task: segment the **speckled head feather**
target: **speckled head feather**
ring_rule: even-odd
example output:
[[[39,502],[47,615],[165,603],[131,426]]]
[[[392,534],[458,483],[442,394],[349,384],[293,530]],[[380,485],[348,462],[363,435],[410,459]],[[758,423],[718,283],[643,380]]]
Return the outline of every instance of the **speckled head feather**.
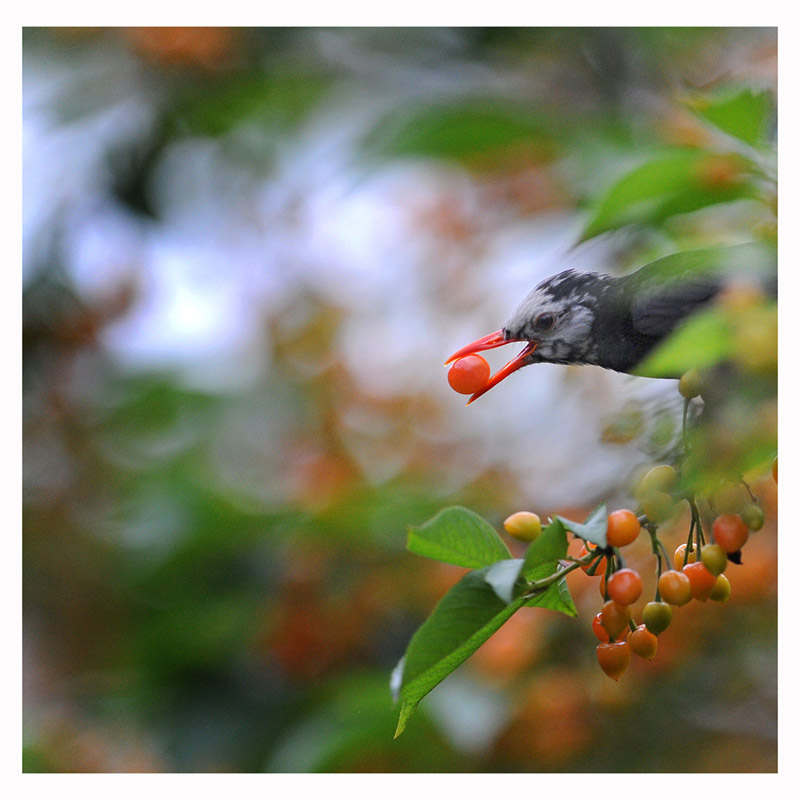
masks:
[[[555,363],[596,363],[597,351],[592,333],[595,324],[598,304],[606,296],[616,280],[611,276],[595,273],[584,273],[567,270],[543,281],[525,297],[503,327],[504,336],[508,341],[519,340],[538,341],[538,347],[529,357],[528,363],[550,362]]]

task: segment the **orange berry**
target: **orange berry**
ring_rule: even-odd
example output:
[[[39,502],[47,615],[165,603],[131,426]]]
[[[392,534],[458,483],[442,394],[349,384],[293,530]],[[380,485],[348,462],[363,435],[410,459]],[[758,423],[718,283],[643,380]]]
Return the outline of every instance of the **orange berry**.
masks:
[[[457,360],[451,367],[448,373],[448,381],[452,389],[461,394],[473,394],[484,388],[491,375],[491,369],[487,361],[481,355],[473,354]]]
[[[604,575],[606,567],[606,558],[604,557],[597,562],[591,562],[590,564],[582,566],[581,568],[585,573],[589,574],[589,569],[596,564],[592,576],[596,577]],[[577,557],[582,558],[591,552],[597,549],[597,545],[590,542],[582,546],[580,551]]]
[[[648,630],[646,626],[642,624],[634,631],[630,633],[627,640],[630,646],[631,651],[641,657],[651,660],[656,656],[658,640],[656,636]]]
[[[658,583],[658,588],[661,596],[664,601],[672,605],[681,606],[689,602],[692,598],[692,593],[691,584],[689,578],[685,573],[674,570],[666,570],[660,577]]]
[[[775,482],[777,485],[778,479],[778,457],[776,456],[773,462],[772,467],[772,475]]]
[[[691,587],[691,593],[694,598],[704,602],[709,598],[714,588],[716,581],[716,576],[711,573],[701,561],[683,566],[683,574],[688,577]]]
[[[597,656],[599,664],[605,673],[614,680],[618,680],[627,668],[630,662],[630,648],[627,642],[616,642],[602,643],[597,646]]]
[[[733,553],[741,549],[748,539],[750,530],[738,514],[722,514],[715,519],[713,526],[713,535],[715,542],[721,546],[727,553]]]
[[[641,595],[643,588],[642,580],[639,574],[636,570],[626,568],[617,571],[611,575],[608,581],[608,591],[609,597],[620,605],[628,606],[634,603]]]
[[[677,570],[681,570],[687,561],[686,558],[686,552],[687,546],[685,542],[677,547],[674,553],[674,562]],[[688,563],[693,563],[697,561],[697,551],[695,547],[693,547],[689,554]]]
[[[595,615],[592,621],[592,630],[600,642],[608,642],[610,637],[607,631],[603,626],[601,612]]]
[[[625,509],[620,509],[609,514],[607,526],[607,541],[610,546],[615,547],[623,547],[633,542],[639,534],[641,527],[637,517],[632,511]]]
[[[611,638],[619,638],[621,634],[625,631],[631,618],[630,607],[618,604],[613,600],[609,600],[604,603],[601,613],[601,622]]]

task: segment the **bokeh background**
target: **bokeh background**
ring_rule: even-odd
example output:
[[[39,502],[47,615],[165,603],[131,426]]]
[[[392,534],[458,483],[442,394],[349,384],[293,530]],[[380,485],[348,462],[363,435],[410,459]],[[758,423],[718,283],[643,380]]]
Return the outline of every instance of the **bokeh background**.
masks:
[[[447,387],[443,360],[459,346],[497,328],[535,282],[565,267],[619,272],[691,245],[745,242],[775,222],[763,205],[741,199],[577,245],[590,203],[617,177],[662,147],[704,147],[709,130],[679,102],[685,92],[735,84],[775,90],[777,45],[775,29],[428,29],[63,28],[25,30],[23,49],[24,770],[51,772],[159,772],[774,771],[776,767],[776,488],[771,478],[754,486],[768,518],[732,578],[730,603],[679,608],[653,662],[635,661],[618,685],[599,672],[590,620],[601,604],[595,580],[569,575],[580,618],[525,608],[428,697],[399,740],[388,678],[414,631],[462,571],[405,553],[405,530],[453,503],[469,506],[497,525],[519,508],[581,519],[599,499],[624,504],[637,469],[656,460],[675,430],[674,385],[585,368],[540,366],[517,374],[470,407]],[[664,537],[674,546],[685,533],[685,519]],[[629,559],[646,563],[645,543]]]

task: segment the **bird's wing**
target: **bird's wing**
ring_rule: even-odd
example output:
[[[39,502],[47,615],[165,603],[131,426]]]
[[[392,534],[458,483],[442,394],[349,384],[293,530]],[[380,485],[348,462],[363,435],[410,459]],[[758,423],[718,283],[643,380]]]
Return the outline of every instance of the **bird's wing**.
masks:
[[[670,334],[683,319],[703,309],[720,292],[721,280],[713,276],[702,275],[698,276],[688,276],[663,286],[652,286],[649,291],[643,287],[633,298],[631,304],[631,317],[635,330],[644,335],[658,337]]]
[[[745,244],[676,253],[662,258],[647,265],[626,279],[624,291],[628,299],[634,329],[644,335],[657,337],[669,334],[686,317],[703,309],[719,292],[726,281],[737,276],[748,281],[756,280],[770,296],[776,295],[776,252],[774,247],[760,241]]]

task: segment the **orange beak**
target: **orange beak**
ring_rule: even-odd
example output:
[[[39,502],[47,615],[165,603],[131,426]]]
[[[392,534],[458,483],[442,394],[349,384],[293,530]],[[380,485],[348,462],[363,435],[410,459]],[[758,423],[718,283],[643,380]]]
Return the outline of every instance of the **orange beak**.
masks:
[[[524,366],[526,360],[538,347],[539,342],[522,339],[506,339],[501,329],[473,342],[457,351],[446,360],[446,365],[466,356],[514,342],[526,342],[526,347],[516,356],[492,376],[481,390],[473,394],[467,402],[467,406],[511,374]]]

